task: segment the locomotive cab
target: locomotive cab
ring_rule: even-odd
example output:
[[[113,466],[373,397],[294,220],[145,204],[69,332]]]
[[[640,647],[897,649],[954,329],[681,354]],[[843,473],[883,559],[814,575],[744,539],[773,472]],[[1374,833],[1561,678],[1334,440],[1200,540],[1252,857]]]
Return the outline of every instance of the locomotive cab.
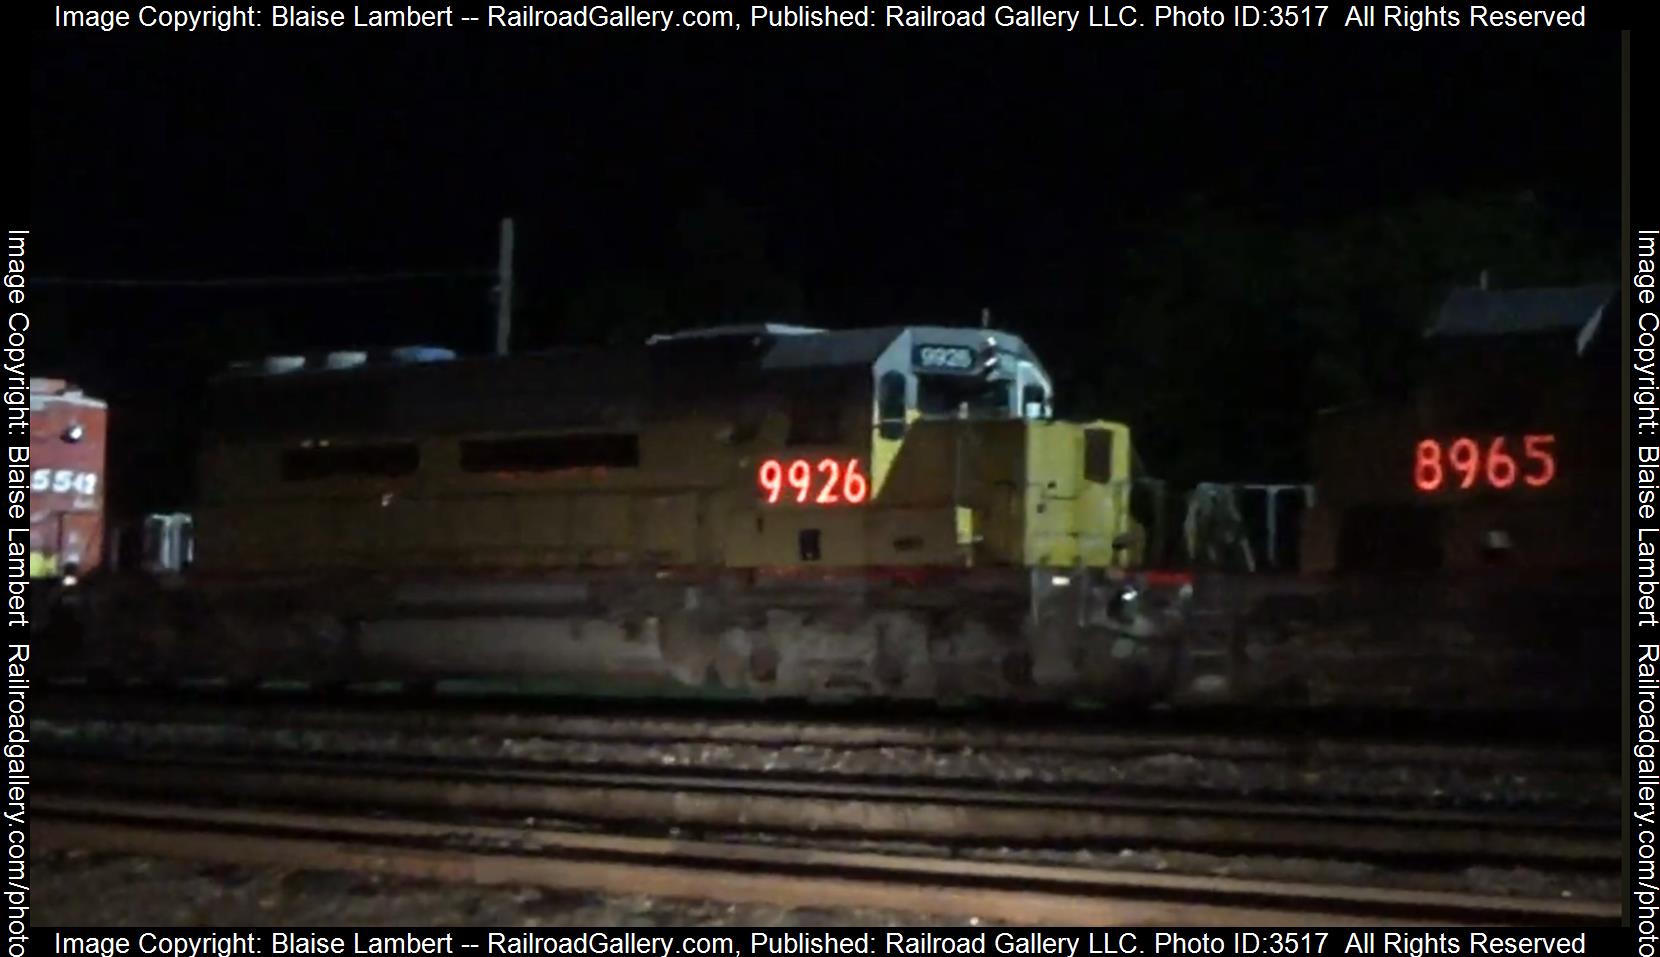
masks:
[[[922,326],[830,331],[788,326],[753,326],[700,330],[652,339],[659,412],[680,421],[700,407],[735,420],[721,432],[734,437],[737,478],[722,540],[726,564],[741,568],[1023,567],[1028,568],[1122,567],[1134,558],[1123,542],[1135,538],[1128,513],[1129,433],[1122,424],[1053,422],[1053,383],[1040,361],[1019,337],[1002,330]]]
[[[986,330],[918,329],[902,334],[914,342],[911,348],[877,361],[878,420],[889,422],[905,421],[912,410],[922,419],[1047,419],[1052,415],[1053,387],[1043,367],[1016,337]]]

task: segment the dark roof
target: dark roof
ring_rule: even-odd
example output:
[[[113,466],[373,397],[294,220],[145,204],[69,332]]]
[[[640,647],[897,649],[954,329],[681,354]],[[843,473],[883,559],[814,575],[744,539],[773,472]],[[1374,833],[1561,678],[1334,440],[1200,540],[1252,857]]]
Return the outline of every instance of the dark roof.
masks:
[[[695,328],[678,332],[652,335],[646,341],[647,346],[679,341],[750,336],[766,337],[820,333],[826,331],[822,328],[778,323],[749,324],[714,326]]]
[[[843,366],[870,367],[903,331],[904,327],[874,327],[868,328],[830,331],[809,335],[779,337],[767,352],[762,362],[763,368],[770,370],[793,368]]]
[[[220,438],[311,437],[346,434],[388,436],[483,431],[511,432],[627,421],[636,416],[648,376],[640,355],[593,350],[570,350],[505,357],[475,357],[445,361],[372,364],[337,370],[310,368],[285,374],[228,374],[215,381],[208,425],[210,433]]]
[[[1577,351],[1582,353],[1596,334],[1604,312],[1615,294],[1613,285],[1600,284],[1572,287],[1495,290],[1464,288],[1453,291],[1443,303],[1435,321],[1425,333],[1426,337],[1460,337],[1558,334],[1571,335],[1575,338]]]
[[[834,330],[794,326],[760,325],[719,327],[651,337],[647,345],[678,355],[706,354],[719,357],[729,366],[734,354],[749,356],[761,372],[808,369],[826,370],[847,367],[867,369],[901,336],[909,331],[917,344],[978,345],[988,336],[995,337],[1002,349],[1035,363],[1036,358],[1020,338],[1003,330],[970,327],[916,326],[895,325]]]
[[[736,400],[770,405],[779,393],[829,395],[862,375],[867,383],[872,364],[907,330],[919,344],[972,345],[994,335],[1003,350],[1036,361],[1022,340],[999,330],[921,326],[894,326],[830,331],[772,325],[714,328],[654,337],[642,348],[571,350],[500,357],[441,358],[437,361],[373,361],[335,369],[320,361],[277,362],[292,371],[266,372],[266,363],[248,363],[216,379],[208,430],[221,439],[355,435],[398,436],[487,431],[507,433],[604,425],[615,428],[662,408],[682,413],[704,405],[724,406]]]

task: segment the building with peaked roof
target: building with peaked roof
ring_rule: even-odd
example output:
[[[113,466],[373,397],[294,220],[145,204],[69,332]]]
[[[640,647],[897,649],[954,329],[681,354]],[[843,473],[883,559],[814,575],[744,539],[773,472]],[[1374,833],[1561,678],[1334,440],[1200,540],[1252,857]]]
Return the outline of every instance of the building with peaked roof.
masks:
[[[1619,466],[1618,329],[1607,317],[1617,304],[1611,284],[1573,287],[1513,289],[1465,288],[1451,291],[1425,331],[1426,355],[1412,396],[1404,402],[1352,406],[1320,414],[1311,449],[1321,501],[1304,524],[1303,563],[1310,571],[1477,569],[1499,564],[1568,569],[1617,561],[1618,498],[1612,493]]]
[[[1426,338],[1443,340],[1473,338],[1534,336],[1552,338],[1572,338],[1576,354],[1585,355],[1603,327],[1604,316],[1613,304],[1614,288],[1610,283],[1570,287],[1495,290],[1481,287],[1455,289],[1443,302],[1434,321],[1425,332]]]

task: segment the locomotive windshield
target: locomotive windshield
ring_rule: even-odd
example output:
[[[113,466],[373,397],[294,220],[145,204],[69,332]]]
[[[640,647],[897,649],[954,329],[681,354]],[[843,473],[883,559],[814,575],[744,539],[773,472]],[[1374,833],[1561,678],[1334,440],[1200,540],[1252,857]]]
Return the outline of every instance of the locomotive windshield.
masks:
[[[924,416],[955,416],[965,407],[970,418],[1008,417],[1011,413],[1011,381],[987,381],[974,377],[920,374],[918,378],[918,411]]]

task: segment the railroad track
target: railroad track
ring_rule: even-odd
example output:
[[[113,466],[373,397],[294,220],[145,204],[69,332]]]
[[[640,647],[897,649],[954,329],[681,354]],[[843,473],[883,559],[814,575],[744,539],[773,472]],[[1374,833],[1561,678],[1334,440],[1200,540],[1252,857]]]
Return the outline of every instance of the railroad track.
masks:
[[[34,801],[32,840],[43,849],[79,848],[247,864],[364,871],[407,877],[819,908],[872,908],[1020,923],[1108,926],[1138,925],[1549,924],[1613,923],[1620,917],[1618,904],[1151,874],[1099,872],[1075,868],[717,843],[449,822],[432,822],[304,811],[205,807],[162,802],[41,796]]]
[[[766,748],[823,747],[849,752],[900,749],[965,750],[1037,757],[1132,758],[1166,755],[1245,762],[1321,765],[1391,765],[1618,773],[1617,752],[1580,746],[1518,746],[1512,736],[1465,743],[1333,733],[1238,731],[1225,723],[1196,732],[1187,717],[1171,731],[1145,716],[1127,719],[1128,731],[1077,717],[1014,728],[981,719],[913,717],[876,721],[830,715],[801,719],[766,716],[723,717],[718,714],[660,716],[635,710],[601,715],[481,706],[464,698],[326,703],[309,696],[277,695],[233,703],[214,696],[167,698],[56,689],[42,698],[36,715],[68,723],[104,720],[131,726],[167,724],[462,736],[473,735],[572,743],[611,744],[648,742],[654,745],[743,745]]]
[[[1080,788],[967,786],[912,780],[851,780],[833,775],[777,775],[662,768],[603,769],[444,762],[374,761],[365,756],[323,761],[252,755],[154,754],[143,756],[39,753],[34,762],[34,775],[46,793],[157,795],[191,794],[218,800],[276,802],[325,810],[368,808],[554,819],[626,830],[729,831],[1024,847],[1133,846],[1371,861],[1437,867],[1498,863],[1584,871],[1617,871],[1622,856],[1617,824],[1541,815],[1247,800],[1233,795],[1127,794]]]

